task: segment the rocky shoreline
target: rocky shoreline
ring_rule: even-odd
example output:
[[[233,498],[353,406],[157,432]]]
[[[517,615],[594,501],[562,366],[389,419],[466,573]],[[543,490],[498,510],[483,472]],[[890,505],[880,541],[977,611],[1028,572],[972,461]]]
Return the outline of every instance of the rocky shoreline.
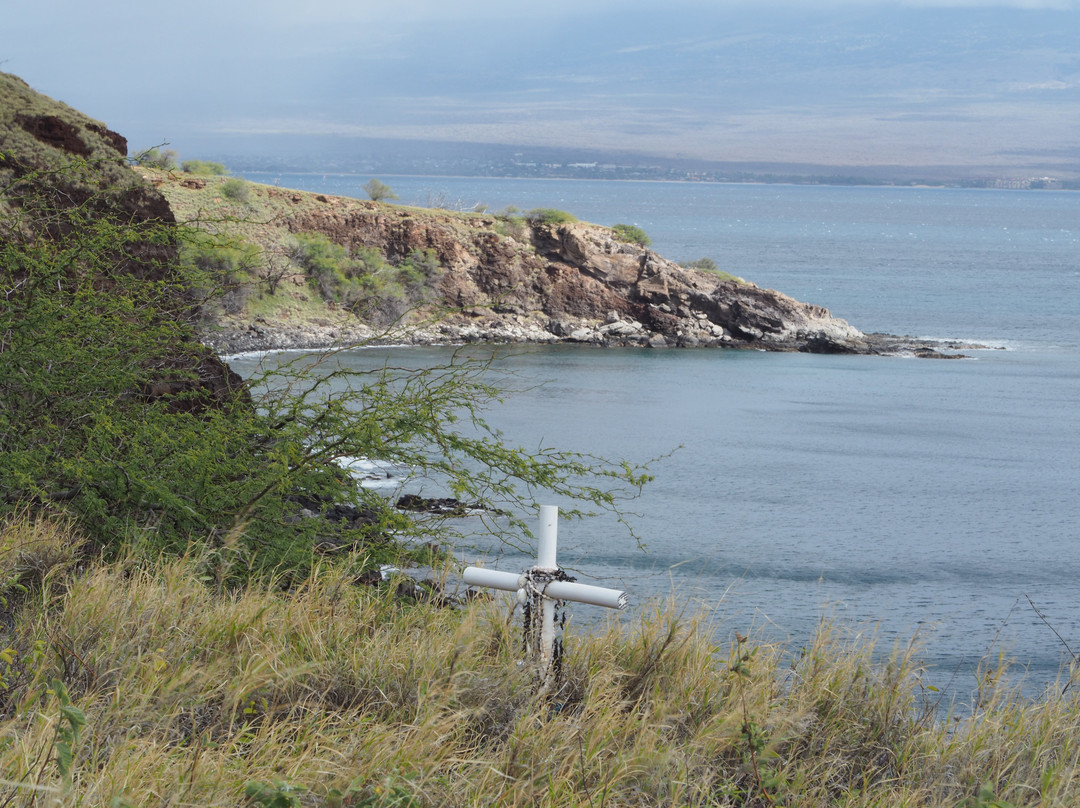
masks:
[[[438,322],[420,327],[378,330],[366,325],[352,323],[330,324],[302,324],[259,321],[222,327],[203,333],[201,341],[221,356],[284,350],[322,351],[361,346],[400,345],[420,346],[473,344],[514,345],[576,344],[612,348],[641,348],[648,349],[689,348],[800,352],[952,359],[968,357],[964,351],[988,349],[984,345],[952,340],[931,340],[877,333],[861,334],[857,340],[837,342],[821,337],[792,344],[760,343],[733,340],[714,335],[704,340],[699,337],[671,340],[662,333],[649,331],[639,323],[613,318],[609,322],[520,320],[496,319],[484,322]]]

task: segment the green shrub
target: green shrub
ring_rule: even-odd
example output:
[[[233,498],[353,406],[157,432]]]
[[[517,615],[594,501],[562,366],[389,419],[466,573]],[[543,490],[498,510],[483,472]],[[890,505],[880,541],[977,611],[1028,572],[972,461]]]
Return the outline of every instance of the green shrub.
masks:
[[[617,239],[624,242],[647,246],[651,244],[651,240],[642,228],[635,225],[625,224],[615,224],[612,228]]]
[[[441,266],[434,250],[414,250],[404,259],[393,265],[378,249],[360,246],[350,252],[320,233],[298,234],[299,261],[312,285],[324,300],[334,302],[379,325],[384,325],[397,320],[409,309],[432,298],[434,284],[441,273]]]
[[[375,178],[371,178],[363,187],[370,199],[377,202],[395,200],[398,198],[390,186]]]
[[[228,314],[237,314],[243,311],[254,290],[258,277],[265,271],[266,260],[262,250],[256,245],[241,238],[214,236],[193,233],[182,245],[181,257],[188,279],[187,294],[203,309],[215,304]]]
[[[710,272],[719,272],[718,266],[713,258],[704,257],[693,261],[685,262],[681,264],[684,268],[693,269]]]
[[[574,215],[562,210],[547,208],[537,208],[529,211],[525,214],[525,218],[532,224],[541,224],[552,225],[577,222],[578,220]]]
[[[235,202],[245,203],[249,201],[251,192],[250,185],[247,181],[239,178],[230,178],[221,183],[220,189],[223,196]]]
[[[492,229],[501,236],[521,240],[526,237],[526,219],[521,213],[520,209],[515,206],[509,205],[494,214],[496,220]]]
[[[177,152],[170,149],[162,150],[156,147],[137,153],[133,159],[137,165],[165,170],[175,170],[177,167]]]
[[[693,261],[681,263],[684,268],[706,272],[716,276],[725,281],[733,281],[741,284],[747,282],[742,278],[734,275],[725,271],[719,269],[715,261],[707,256]]]
[[[228,169],[221,163],[198,160],[186,160],[181,163],[181,170],[186,173],[201,175],[219,176],[223,176],[229,173]]]
[[[155,253],[175,239],[176,233],[164,227],[134,227],[105,219],[89,220],[74,211],[53,211],[50,218],[66,221],[75,237],[58,241],[42,238],[31,244],[5,244],[0,257],[0,278],[27,277],[26,289],[0,317],[0,331],[37,336],[20,340],[6,352],[0,388],[0,447],[6,460],[0,469],[0,488],[5,498],[33,502],[63,501],[97,549],[118,555],[138,535],[150,551],[183,552],[190,541],[236,525],[248,501],[252,516],[276,518],[253,501],[261,487],[251,462],[263,452],[256,451],[257,420],[239,397],[213,405],[196,372],[200,350],[180,323],[178,305],[185,287],[176,272],[163,272],[157,281],[117,269],[116,252]],[[286,537],[267,538],[267,562],[292,555]],[[167,398],[152,391],[176,391]]]
[[[399,268],[406,269],[410,273],[409,277],[416,282],[421,282],[434,279],[441,275],[442,267],[437,254],[433,249],[420,250],[413,249]]]
[[[369,269],[369,265],[374,262],[376,253],[365,256],[362,252],[358,259],[352,258],[343,247],[321,234],[297,234],[299,248],[297,256],[310,284],[324,300],[350,307],[364,294],[363,284],[359,280]]]
[[[434,286],[443,269],[434,250],[412,250],[406,258],[396,264],[383,263],[364,280],[368,296],[353,308],[377,324],[384,325],[398,321],[410,310],[433,299],[435,295]]]

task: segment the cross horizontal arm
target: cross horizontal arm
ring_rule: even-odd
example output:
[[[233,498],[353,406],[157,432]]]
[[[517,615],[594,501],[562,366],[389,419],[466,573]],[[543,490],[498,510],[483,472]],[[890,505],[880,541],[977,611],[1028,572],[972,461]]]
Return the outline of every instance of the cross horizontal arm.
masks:
[[[472,586],[480,586],[508,591],[516,591],[522,587],[521,575],[502,571],[475,567],[469,567],[464,570],[463,577],[465,583]]]
[[[626,607],[629,602],[629,596],[625,592],[596,586],[567,581],[550,581],[544,591],[547,596],[557,600],[573,601],[620,610]]]
[[[606,588],[566,581],[554,580],[545,585],[544,594],[552,599],[578,602],[621,610],[629,603],[629,597],[625,592]],[[463,579],[467,585],[482,586],[509,591],[516,591],[524,587],[524,583],[521,575],[476,567],[467,567],[463,574]]]

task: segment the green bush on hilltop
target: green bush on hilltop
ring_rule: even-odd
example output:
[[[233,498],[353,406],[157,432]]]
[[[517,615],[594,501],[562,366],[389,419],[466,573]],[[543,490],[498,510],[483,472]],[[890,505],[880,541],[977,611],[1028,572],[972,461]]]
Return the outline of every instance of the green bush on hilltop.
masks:
[[[719,268],[714,259],[708,257],[704,257],[696,260],[682,263],[681,265],[685,268],[709,273],[725,281],[731,281],[741,284],[747,283],[743,278],[734,275]]]
[[[250,183],[240,178],[230,178],[221,183],[220,189],[223,196],[233,201],[241,203],[246,203],[250,200],[251,192],[251,188]]]
[[[216,176],[224,176],[229,174],[228,170],[222,163],[199,160],[183,160],[180,165],[182,171],[189,174]]]
[[[709,257],[703,257],[696,260],[682,263],[682,267],[715,273],[720,272],[719,268],[715,260]]]
[[[379,202],[395,200],[398,198],[390,186],[375,178],[371,178],[363,187],[371,200]]]
[[[528,211],[525,215],[526,220],[533,224],[553,225],[577,222],[579,220],[572,214],[561,210],[550,208],[538,208]]]
[[[228,170],[222,163],[196,159],[191,159],[180,161],[176,150],[153,147],[136,153],[132,158],[133,163],[145,167],[171,171],[178,169],[185,173],[209,176],[225,176],[229,174]]]
[[[502,237],[523,240],[527,234],[526,219],[517,206],[509,205],[494,214],[495,222],[492,229]]]
[[[651,240],[644,230],[637,225],[623,224],[614,224],[612,229],[616,237],[622,241],[643,246],[647,246],[651,244]]]
[[[175,170],[178,166],[177,162],[178,156],[175,150],[154,147],[139,152],[134,156],[133,161],[138,165],[164,170]]]

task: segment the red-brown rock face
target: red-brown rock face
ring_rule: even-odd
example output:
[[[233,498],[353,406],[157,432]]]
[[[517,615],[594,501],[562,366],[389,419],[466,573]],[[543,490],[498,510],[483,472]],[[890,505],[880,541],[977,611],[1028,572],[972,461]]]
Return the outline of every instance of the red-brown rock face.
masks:
[[[375,247],[395,261],[415,250],[434,250],[445,270],[439,286],[444,302],[458,313],[442,320],[440,331],[444,339],[566,340],[629,345],[698,345],[763,348],[768,350],[865,351],[864,335],[821,307],[804,304],[779,293],[705,272],[685,269],[645,248],[617,241],[610,229],[585,223],[520,225],[519,234],[500,234],[501,222],[492,216],[465,217],[380,208],[374,204],[349,211],[329,209],[300,215],[288,224],[294,232],[319,232],[348,247]]]

